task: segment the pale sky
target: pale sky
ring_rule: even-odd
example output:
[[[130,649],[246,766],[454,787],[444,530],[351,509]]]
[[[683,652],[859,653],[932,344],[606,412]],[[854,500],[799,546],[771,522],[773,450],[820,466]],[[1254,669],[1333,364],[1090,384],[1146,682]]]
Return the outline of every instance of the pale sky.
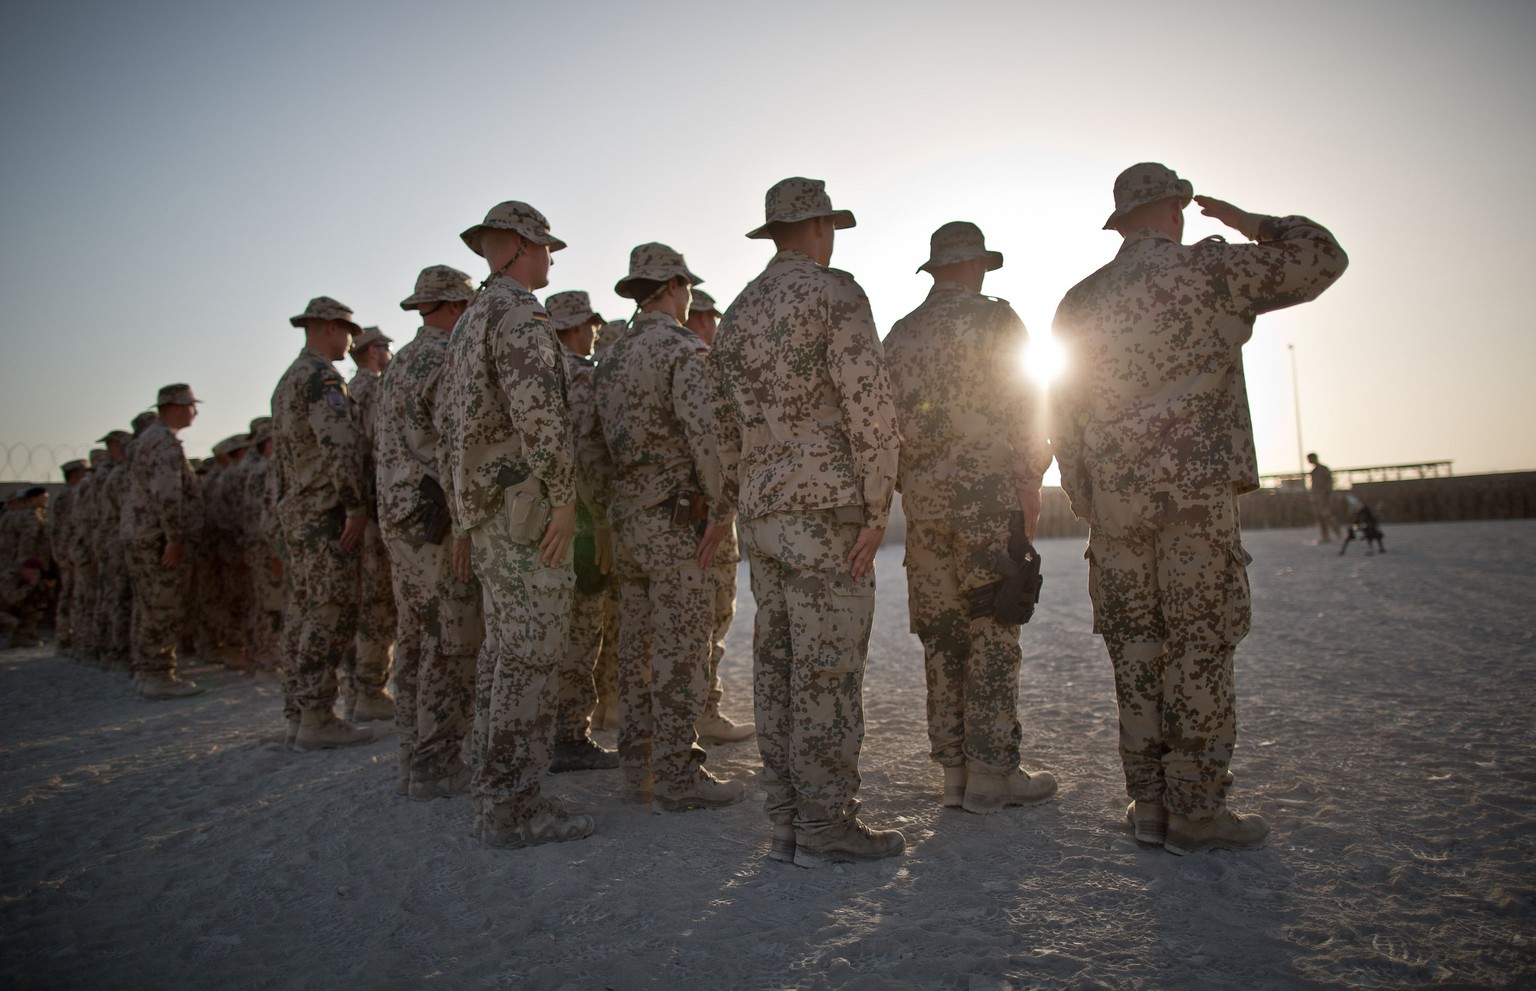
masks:
[[[2,2],[0,54],[0,480],[8,447],[39,444],[75,455],[152,403],[161,384],[190,381],[205,406],[182,438],[194,458],[267,411],[271,389],[303,343],[288,321],[313,295],[335,296],[404,345],[418,324],[398,307],[423,265],[448,263],[483,278],[485,266],[456,236],[504,198],[535,204],[570,248],[557,254],[546,293],[584,288],[609,319],[632,311],[612,291],[635,244],[658,239],[680,250],[723,306],[763,268],[773,246],[742,237],[763,220],[763,192],[785,175],[819,177],[859,226],[839,234],[833,263],[860,279],[882,334],[926,295],[931,279],[916,273],[934,228],[956,218],[977,222],[1006,261],[984,290],[1011,300],[1035,336],[1044,336],[1062,293],[1114,255],[1119,237],[1101,230],[1116,173],[1139,160],[1163,161],[1204,192],[1261,213],[1303,213],[1333,230],[1352,259],[1346,276],[1316,303],[1262,318],[1245,355],[1262,472],[1295,471],[1298,459],[1288,343],[1295,348],[1305,446],[1336,467],[1454,459],[1457,473],[1536,467],[1536,335],[1522,295],[1536,274],[1536,250],[1522,229],[1536,185],[1536,6],[1526,2],[1077,3],[714,3],[94,2]],[[1187,240],[1223,231],[1190,209]]]

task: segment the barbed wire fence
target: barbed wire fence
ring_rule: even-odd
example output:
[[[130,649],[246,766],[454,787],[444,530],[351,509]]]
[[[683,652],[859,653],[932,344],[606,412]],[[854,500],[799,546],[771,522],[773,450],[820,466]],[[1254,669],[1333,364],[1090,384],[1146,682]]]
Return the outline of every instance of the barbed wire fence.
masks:
[[[87,458],[91,447],[60,444],[13,442],[0,441],[0,484],[26,482],[48,484],[62,481],[61,466],[70,460]]]

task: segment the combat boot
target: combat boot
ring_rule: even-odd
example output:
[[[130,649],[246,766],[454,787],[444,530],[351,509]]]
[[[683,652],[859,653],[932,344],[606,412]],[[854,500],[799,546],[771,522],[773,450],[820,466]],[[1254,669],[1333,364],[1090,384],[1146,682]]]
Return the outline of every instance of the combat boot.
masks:
[[[376,691],[359,691],[352,701],[350,709],[351,713],[350,718],[357,722],[393,720],[395,716],[395,706],[393,698],[383,689]]]
[[[358,726],[339,718],[329,709],[313,709],[302,712],[295,742],[295,748],[301,751],[349,746],[370,743],[374,738],[372,730]]]
[[[872,861],[901,855],[905,848],[905,838],[899,830],[872,829],[855,816],[830,828],[811,832],[796,830],[793,862],[796,866],[809,869],[828,863]]]
[[[295,746],[299,729],[300,721],[299,717],[295,716],[291,716],[286,719],[284,744],[285,748],[292,750]]]
[[[464,792],[468,786],[471,775],[470,769],[461,762],[456,761],[456,767],[446,774],[433,777],[420,777],[413,774],[408,787],[408,798],[417,801],[428,801],[438,798],[451,798]]]
[[[587,736],[578,740],[558,742],[553,747],[549,773],[564,773],[580,771],[616,769],[621,763],[617,751],[606,750]]]
[[[793,864],[795,860],[796,846],[796,835],[793,825],[788,823],[775,823],[772,828],[769,858],[775,861]]]
[[[696,722],[695,729],[700,741],[709,744],[727,744],[740,742],[748,739],[756,734],[755,726],[746,724],[738,724],[715,711],[702,717]]]
[[[1168,831],[1169,814],[1165,806],[1159,803],[1147,800],[1135,800],[1128,805],[1126,811],[1127,822],[1138,842],[1156,845],[1163,845]]]
[[[164,700],[188,697],[200,694],[205,690],[194,682],[182,679],[171,672],[147,672],[139,675],[136,686],[138,695],[147,700]]]
[[[1055,796],[1057,784],[1052,774],[1043,771],[1030,774],[1017,768],[1005,774],[968,771],[962,807],[967,811],[977,814],[993,813],[1010,806],[1030,806],[1044,802]]]
[[[967,769],[962,766],[943,766],[944,780],[942,798],[942,807],[953,808],[962,808],[966,790],[967,778]]]
[[[494,825],[494,816],[486,815],[481,832],[482,843],[487,847],[497,849],[514,849],[526,846],[579,840],[590,836],[595,828],[595,821],[590,815],[569,813],[559,801],[543,800],[533,814],[519,823],[507,826]]]
[[[1258,814],[1239,814],[1223,808],[1214,817],[1198,819],[1170,813],[1163,849],[1180,856],[1190,853],[1218,849],[1241,851],[1262,849],[1269,831],[1268,823]]]
[[[721,808],[736,804],[745,798],[747,789],[744,782],[737,780],[725,781],[717,778],[707,770],[699,767],[690,781],[678,789],[659,783],[654,789],[654,803],[665,811],[680,811],[709,808]]]

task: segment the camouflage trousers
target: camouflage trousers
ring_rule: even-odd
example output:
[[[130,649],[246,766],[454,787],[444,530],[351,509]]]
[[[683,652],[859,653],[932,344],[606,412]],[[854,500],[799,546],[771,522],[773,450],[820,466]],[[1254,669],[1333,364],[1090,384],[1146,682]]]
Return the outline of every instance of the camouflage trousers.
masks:
[[[127,662],[131,660],[131,623],[134,601],[124,542],[112,537],[107,542],[100,570],[95,620],[98,656],[105,660],[115,662]]]
[[[284,579],[273,571],[273,559],[266,547],[247,552],[245,573],[250,583],[243,626],[245,650],[249,663],[262,668],[273,668],[279,665],[284,598],[283,593]]]
[[[76,657],[85,658],[94,656],[98,652],[95,622],[97,589],[99,584],[94,561],[82,561],[75,566],[70,609],[70,623],[72,648]]]
[[[588,735],[591,715],[598,696],[596,681],[597,666],[605,647],[605,626],[609,614],[616,611],[618,592],[616,582],[611,579],[601,591],[595,593],[573,592],[569,642],[557,676],[557,719],[554,739],[556,743],[580,741]],[[608,645],[616,654],[617,645]]]
[[[1331,543],[1337,540],[1339,536],[1339,524],[1332,507],[1332,498],[1331,493],[1326,495],[1315,495],[1311,497],[1317,522],[1319,526],[1321,540],[1325,543]]]
[[[54,624],[58,647],[62,649],[70,649],[73,644],[73,613],[75,596],[76,570],[73,564],[59,561],[58,565],[59,579],[57,601],[54,617]]]
[[[355,643],[347,655],[340,674],[342,694],[350,698],[357,693],[378,693],[383,691],[389,679],[397,622],[396,606],[390,570],[391,564],[379,524],[371,520],[366,527],[360,553],[358,607]]]
[[[619,713],[618,753],[628,783],[641,788],[651,774],[660,782],[685,790],[706,755],[698,745],[695,724],[703,711],[709,663],[714,574],[701,568],[694,557],[699,538],[691,528],[674,526],[669,509],[657,506],[639,511],[619,522],[616,528],[616,571],[620,580]]]
[[[856,813],[859,782],[858,761],[864,733],[862,683],[874,609],[875,578],[873,572],[856,581],[849,576],[846,558],[858,536],[860,525],[839,523],[831,509],[795,513],[773,513],[740,524],[757,611],[754,633],[754,685],[757,737],[764,766],[765,810],[772,821],[813,831],[839,824]]]
[[[403,761],[414,779],[431,780],[447,776],[460,761],[465,739],[473,723],[476,656],[485,637],[480,582],[460,582],[452,573],[452,539],[438,546],[387,527],[383,533],[391,557],[391,575],[398,619],[395,648],[395,723]]]
[[[524,545],[513,539],[505,510],[471,531],[474,570],[482,585],[486,604],[485,638],[477,657],[475,715],[471,752],[475,771],[471,787],[487,827],[504,828],[519,824],[537,811],[542,795],[542,781],[550,762],[555,713],[555,673],[563,657],[568,636],[574,572],[569,554],[563,564],[552,568],[542,566],[537,545]]]
[[[1016,714],[1021,656],[1019,625],[1001,623],[993,617],[970,619],[967,592],[1004,577],[993,565],[994,553],[1007,553],[1009,515],[1003,512],[960,524],[944,520],[907,520],[904,561],[908,577],[910,627],[924,645],[928,728],[932,759],[945,767],[966,767],[979,772],[1007,773],[1020,765],[1021,728]]]
[[[616,584],[608,590],[603,604],[602,637],[601,644],[593,673],[594,684],[598,699],[610,700],[616,707],[618,695],[619,596]]]
[[[707,676],[707,691],[702,716],[707,717],[719,716],[724,687],[718,673],[720,663],[725,653],[725,641],[735,616],[738,575],[739,553],[731,553],[731,560],[722,560],[718,553],[713,567],[716,582],[713,603],[711,645]],[[732,551],[736,542],[732,539]]]
[[[1240,543],[1236,496],[1229,491],[1183,494],[1124,495],[1095,488],[1089,545],[1089,586],[1097,633],[1103,634],[1114,669],[1119,716],[1120,752],[1130,798],[1162,802],[1176,814],[1203,816],[1223,807],[1231,779],[1229,772],[1236,736],[1233,651],[1249,630],[1251,605],[1246,567],[1251,560]]]
[[[188,547],[186,556],[176,568],[164,568],[161,563],[165,545],[159,539],[126,541],[123,548],[132,590],[131,628],[132,666],[135,674],[153,674],[174,672],[176,667],[176,648],[184,628],[194,570],[192,559],[194,548]]]
[[[283,629],[283,662],[286,687],[285,712],[291,717],[310,710],[332,711],[337,694],[336,671],[343,663],[356,634],[361,553],[341,550],[335,525],[325,517],[313,519],[283,518],[282,523],[286,557],[284,576],[287,583]]]

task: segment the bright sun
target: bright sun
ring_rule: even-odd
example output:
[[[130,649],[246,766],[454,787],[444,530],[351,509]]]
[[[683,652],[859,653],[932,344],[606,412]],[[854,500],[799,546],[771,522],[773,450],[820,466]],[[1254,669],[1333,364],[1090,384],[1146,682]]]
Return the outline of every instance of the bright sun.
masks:
[[[1049,336],[1042,335],[1032,337],[1028,347],[1019,358],[1025,372],[1042,386],[1048,386],[1063,368],[1065,357],[1063,349]]]

